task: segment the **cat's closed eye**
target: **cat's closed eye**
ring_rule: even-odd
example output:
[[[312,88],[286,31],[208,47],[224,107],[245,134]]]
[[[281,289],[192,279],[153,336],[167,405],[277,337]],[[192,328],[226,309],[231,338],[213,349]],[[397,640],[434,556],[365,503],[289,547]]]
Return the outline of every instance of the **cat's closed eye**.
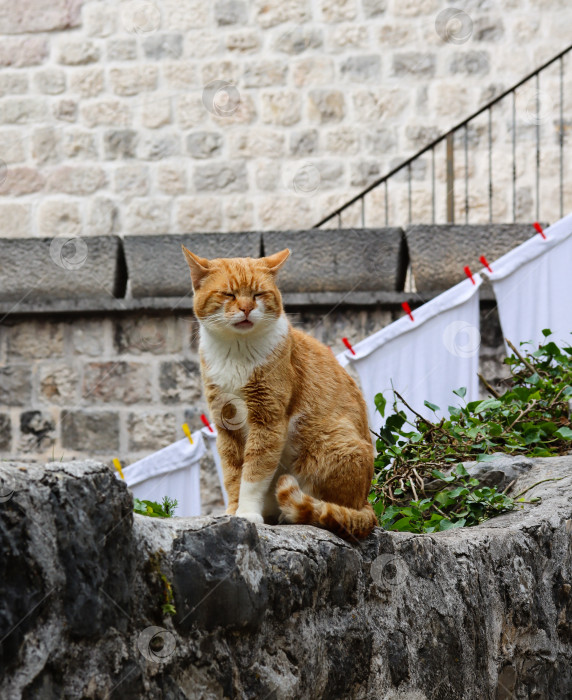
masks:
[[[227,297],[230,298],[235,298],[235,294],[233,293],[225,292],[221,292],[222,295]]]

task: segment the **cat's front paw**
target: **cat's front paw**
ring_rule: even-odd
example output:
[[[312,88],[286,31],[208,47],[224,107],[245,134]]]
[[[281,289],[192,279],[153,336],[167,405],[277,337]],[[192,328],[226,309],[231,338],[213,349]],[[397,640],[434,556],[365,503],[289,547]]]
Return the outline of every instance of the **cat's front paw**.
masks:
[[[238,509],[235,514],[236,517],[244,518],[255,524],[263,524],[264,522],[263,516],[260,513],[242,511]]]

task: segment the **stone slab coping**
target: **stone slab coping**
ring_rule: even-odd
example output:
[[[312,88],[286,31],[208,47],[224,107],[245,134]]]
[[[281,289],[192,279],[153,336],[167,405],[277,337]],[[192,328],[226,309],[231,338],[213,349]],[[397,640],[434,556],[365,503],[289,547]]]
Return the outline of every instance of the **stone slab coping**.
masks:
[[[190,273],[181,248],[182,244],[196,254],[206,258],[231,257],[259,257],[262,250],[262,237],[260,232],[232,233],[203,233],[126,236],[123,240],[131,293],[134,298],[155,296],[160,297],[180,297],[192,292]]]
[[[62,299],[74,299],[123,296],[125,289],[125,269],[121,240],[116,236],[98,236],[94,237],[73,237],[6,239],[0,240],[0,298],[1,302],[12,301],[40,302]]]
[[[478,258],[483,255],[491,263],[537,233],[531,223],[511,223],[509,224],[466,224],[414,225],[406,228],[405,235],[416,288],[421,291],[446,290],[466,277],[463,269],[467,264],[474,273],[484,267]]]
[[[263,232],[264,252],[268,254],[288,247],[291,251],[291,256],[280,272],[279,280],[282,292],[332,292],[353,290],[360,291],[398,291],[403,289],[407,265],[407,253],[403,229],[393,228],[347,229]]]

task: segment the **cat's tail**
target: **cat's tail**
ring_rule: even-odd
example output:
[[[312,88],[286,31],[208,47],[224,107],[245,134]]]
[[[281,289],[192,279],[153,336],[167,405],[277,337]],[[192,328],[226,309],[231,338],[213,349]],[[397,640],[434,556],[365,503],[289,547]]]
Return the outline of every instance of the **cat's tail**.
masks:
[[[320,500],[304,493],[301,489],[295,477],[291,475],[282,475],[277,482],[276,495],[280,508],[289,523],[309,524],[327,529],[346,539],[367,537],[378,523],[375,512],[368,502],[359,510]]]

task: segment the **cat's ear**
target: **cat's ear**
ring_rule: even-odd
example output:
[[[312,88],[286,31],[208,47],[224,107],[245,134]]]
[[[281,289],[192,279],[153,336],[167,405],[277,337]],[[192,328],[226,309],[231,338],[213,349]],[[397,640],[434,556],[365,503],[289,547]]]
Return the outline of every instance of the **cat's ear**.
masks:
[[[284,249],[284,250],[269,256],[265,256],[264,260],[269,270],[272,274],[276,274],[285,262],[290,255],[290,249]]]
[[[199,289],[204,279],[210,273],[210,264],[209,260],[200,257],[194,254],[183,245],[182,249],[190,269],[191,277],[193,288],[195,290]]]

